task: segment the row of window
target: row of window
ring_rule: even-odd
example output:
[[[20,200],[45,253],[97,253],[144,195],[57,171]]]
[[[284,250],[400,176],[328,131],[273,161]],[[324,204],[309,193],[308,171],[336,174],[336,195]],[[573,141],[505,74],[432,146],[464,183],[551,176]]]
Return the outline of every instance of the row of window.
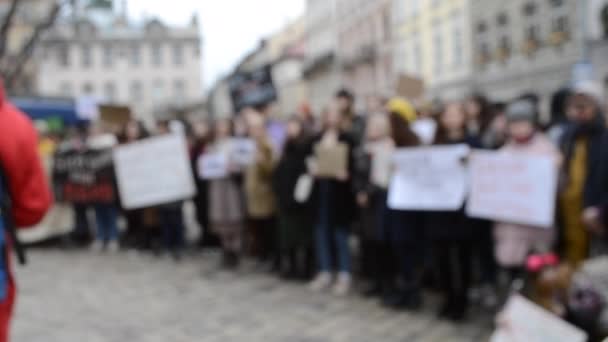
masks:
[[[97,55],[101,58],[101,64],[105,67],[112,67],[118,59],[123,58],[128,60],[130,66],[135,67],[142,65],[142,56],[145,51],[138,45],[133,45],[126,47],[119,47],[109,44],[101,45],[101,55]],[[89,68],[96,64],[94,49],[93,45],[84,44],[74,51],[67,46],[61,46],[55,47],[59,65],[66,67],[73,65],[79,65],[84,68]],[[165,58],[166,55],[162,45],[158,43],[150,46],[148,50],[150,64],[156,67],[159,67],[166,63]],[[183,45],[174,43],[171,47],[171,63],[176,66],[183,66],[185,57],[185,49]],[[195,46],[193,54],[197,60],[200,56],[200,49]],[[72,61],[76,58],[77,62]],[[45,56],[49,54],[45,53]]]
[[[187,90],[185,81],[179,79],[173,81],[171,85],[172,89],[167,89],[167,84],[162,80],[157,80],[152,82],[149,96],[155,101],[161,101],[166,99],[170,96],[175,100],[180,103],[185,99]],[[119,100],[116,84],[110,81],[101,85],[100,88],[96,88],[94,84],[90,82],[86,82],[81,85],[81,93],[85,95],[97,95],[110,102]],[[145,93],[144,84],[140,81],[132,81],[129,85],[129,93],[128,95],[129,101],[143,101],[145,97]],[[73,86],[70,82],[66,81],[61,83],[60,88],[61,95],[67,97],[71,97],[75,95]]]

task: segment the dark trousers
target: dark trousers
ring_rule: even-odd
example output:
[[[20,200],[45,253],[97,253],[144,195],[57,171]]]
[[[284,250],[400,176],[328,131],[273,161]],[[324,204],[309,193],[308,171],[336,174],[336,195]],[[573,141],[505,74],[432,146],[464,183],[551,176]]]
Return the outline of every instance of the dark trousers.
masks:
[[[435,249],[439,271],[440,283],[440,288],[444,298],[444,305],[453,311],[462,314],[466,311],[468,304],[468,292],[471,285],[472,261],[471,243],[469,241],[448,240],[444,241],[439,241],[435,243]]]
[[[87,214],[88,207],[83,204],[76,204],[76,202],[73,206],[74,221],[75,225],[74,229],[73,234],[74,239],[79,243],[88,243],[91,239],[91,226],[88,219]]]
[[[168,250],[173,251],[178,251],[183,247],[185,230],[181,206],[169,205],[171,206],[161,207],[159,209],[159,213],[163,236],[164,247]]]
[[[210,230],[209,206],[207,190],[207,185],[199,187],[199,194],[195,197],[194,201],[196,213],[196,218],[200,226],[201,231],[200,238],[198,243],[200,247],[221,247],[221,242],[218,236]]]
[[[248,226],[247,242],[249,251],[252,255],[264,261],[273,260],[278,256],[278,236],[276,228],[276,219],[273,217],[268,217],[266,218],[250,218]]]
[[[386,242],[374,240],[364,240],[362,243],[362,266],[364,274],[372,283],[374,287],[385,292],[391,291],[393,288],[393,284],[396,273],[396,266],[394,254],[390,244]]]
[[[392,246],[392,250],[395,256],[397,263],[397,270],[398,274],[402,279],[405,291],[416,292],[420,291],[421,275],[421,270],[423,266],[425,254],[425,246],[419,243],[410,241],[406,242],[393,242]]]
[[[143,209],[138,209],[136,210],[131,210],[125,211],[124,215],[126,220],[127,225],[127,229],[124,238],[124,242],[127,246],[132,247],[141,247],[145,244],[146,234],[143,219]]]
[[[495,259],[494,242],[492,234],[492,224],[490,221],[480,220],[476,220],[475,225],[475,231],[476,241],[474,245],[472,246],[474,251],[474,257],[477,261],[476,264],[478,267],[477,271],[480,283],[483,285],[487,284],[492,285],[496,284],[497,279],[498,267],[497,263]]]

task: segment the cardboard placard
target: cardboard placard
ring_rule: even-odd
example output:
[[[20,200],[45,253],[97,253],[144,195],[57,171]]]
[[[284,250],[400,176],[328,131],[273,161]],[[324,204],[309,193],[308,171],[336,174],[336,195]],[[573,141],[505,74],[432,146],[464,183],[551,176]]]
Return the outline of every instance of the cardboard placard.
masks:
[[[315,146],[315,150],[317,173],[318,176],[323,177],[337,178],[341,175],[347,174],[348,166],[348,160],[349,146],[343,143],[338,143],[329,147],[322,144],[318,144]]]
[[[401,96],[409,100],[415,100],[420,99],[424,96],[425,88],[424,81],[418,78],[406,75],[400,75],[398,80],[397,85],[396,93]]]
[[[103,105],[99,105],[99,117],[101,121],[111,125],[121,127],[128,123],[132,118],[132,116],[130,108],[125,106]]]

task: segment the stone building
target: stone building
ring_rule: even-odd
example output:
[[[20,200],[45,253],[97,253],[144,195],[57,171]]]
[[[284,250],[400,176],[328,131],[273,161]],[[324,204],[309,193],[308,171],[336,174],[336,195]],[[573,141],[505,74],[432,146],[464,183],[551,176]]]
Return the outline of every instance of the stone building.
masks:
[[[37,85],[38,93],[45,96],[79,97],[84,96],[93,96],[104,102],[129,105],[139,117],[150,123],[157,117],[166,116],[169,110],[187,106],[201,102],[203,97],[201,43],[201,37],[197,16],[193,17],[189,25],[182,27],[171,27],[156,19],[148,20],[141,24],[130,23],[125,13],[117,14],[110,9],[84,13],[73,21],[57,25],[43,37],[38,54],[39,75]]]
[[[525,93],[533,93],[540,96],[542,112],[546,121],[549,117],[549,105],[551,96],[558,90],[570,82],[574,65],[582,59],[582,25],[579,15],[581,1],[551,0],[533,0],[487,1],[477,0],[472,3],[473,46],[475,57],[475,88],[495,100],[507,101]]]

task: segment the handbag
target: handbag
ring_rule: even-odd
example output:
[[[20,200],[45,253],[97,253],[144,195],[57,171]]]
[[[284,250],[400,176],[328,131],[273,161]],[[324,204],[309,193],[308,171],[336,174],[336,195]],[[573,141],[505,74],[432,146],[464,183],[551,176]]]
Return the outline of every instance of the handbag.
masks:
[[[314,183],[314,180],[312,176],[308,174],[302,174],[298,179],[294,191],[294,197],[295,201],[301,204],[307,202],[311,196]]]

